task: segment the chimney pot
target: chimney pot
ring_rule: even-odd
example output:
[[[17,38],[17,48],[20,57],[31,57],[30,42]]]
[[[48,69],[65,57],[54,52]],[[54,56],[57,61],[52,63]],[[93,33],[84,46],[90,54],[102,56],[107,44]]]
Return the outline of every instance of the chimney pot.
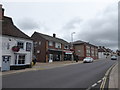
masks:
[[[54,39],[56,36],[55,32],[53,35]]]
[[[3,10],[1,3],[0,6],[0,19],[1,21],[4,15],[4,8]]]

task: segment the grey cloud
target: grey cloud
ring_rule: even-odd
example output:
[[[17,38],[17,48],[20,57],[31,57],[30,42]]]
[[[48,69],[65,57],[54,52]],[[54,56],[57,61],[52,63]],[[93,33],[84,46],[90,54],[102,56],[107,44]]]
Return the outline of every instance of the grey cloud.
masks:
[[[29,18],[24,18],[20,20],[19,19],[18,25],[21,29],[25,30],[29,30],[38,29],[39,28],[39,24],[34,21],[33,19]]]
[[[64,25],[63,29],[75,29],[76,27],[76,25],[80,25],[80,24],[82,20],[79,18],[75,18],[70,21],[65,25]]]
[[[117,5],[116,7],[112,6],[109,7],[104,11],[93,19],[90,20],[84,23],[81,30],[78,34],[76,38],[77,39],[89,41],[91,43],[99,46],[100,45],[105,46],[111,48],[117,48],[118,46],[118,22],[117,9]]]

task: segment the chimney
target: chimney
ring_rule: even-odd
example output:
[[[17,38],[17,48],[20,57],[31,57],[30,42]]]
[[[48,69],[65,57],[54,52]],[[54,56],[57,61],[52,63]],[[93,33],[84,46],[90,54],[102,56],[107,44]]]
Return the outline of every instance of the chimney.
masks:
[[[53,35],[54,39],[56,36],[55,32]]]
[[[1,21],[4,15],[4,8],[3,10],[1,3],[0,6],[0,19]]]

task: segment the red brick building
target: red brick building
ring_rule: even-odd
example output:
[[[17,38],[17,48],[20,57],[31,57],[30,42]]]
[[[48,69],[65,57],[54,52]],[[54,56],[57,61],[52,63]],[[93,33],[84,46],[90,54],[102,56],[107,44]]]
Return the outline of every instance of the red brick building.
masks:
[[[79,60],[83,60],[84,58],[89,56],[95,59],[98,59],[98,47],[87,42],[85,42],[78,40],[80,41],[77,41],[73,42],[73,46],[74,46],[75,53],[79,58]]]
[[[53,36],[51,36],[43,34],[37,32],[33,32],[35,33],[30,37],[33,39],[34,43],[34,54],[36,57],[38,62],[49,62],[50,60],[55,61],[70,60],[71,60],[72,51],[71,53],[70,49],[70,44],[66,41],[62,39],[56,37],[56,34],[53,34]]]

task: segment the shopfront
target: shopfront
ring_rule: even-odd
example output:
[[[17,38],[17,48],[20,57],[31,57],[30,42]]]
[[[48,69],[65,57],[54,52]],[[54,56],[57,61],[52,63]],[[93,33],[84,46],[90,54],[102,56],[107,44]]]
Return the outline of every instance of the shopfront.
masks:
[[[48,54],[48,60],[49,62],[58,61],[62,61],[62,50],[59,50],[49,49]]]
[[[64,58],[65,62],[67,60],[72,60],[72,56],[73,52],[71,51],[64,51]]]

